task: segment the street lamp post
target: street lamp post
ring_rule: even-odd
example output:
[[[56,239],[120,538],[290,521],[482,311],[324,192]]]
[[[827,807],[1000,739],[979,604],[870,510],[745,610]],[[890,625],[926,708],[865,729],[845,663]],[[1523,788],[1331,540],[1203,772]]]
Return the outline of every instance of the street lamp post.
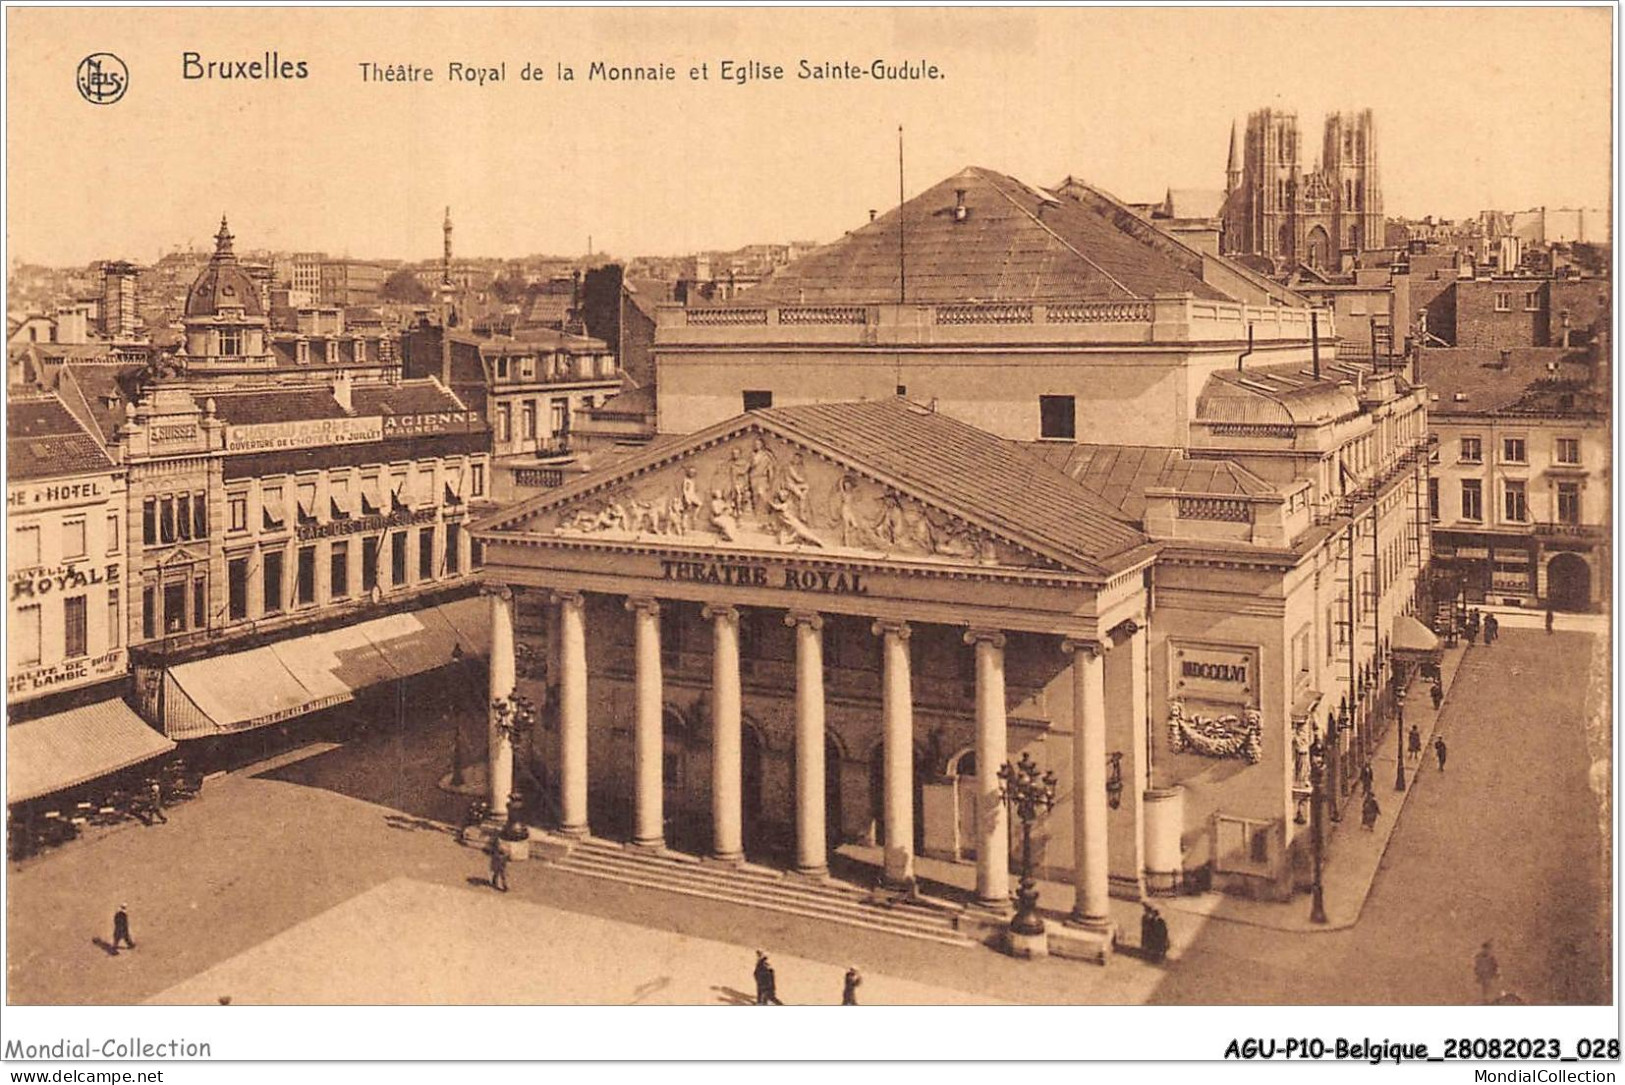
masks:
[[[1311,772],[1311,804],[1313,871],[1311,922],[1318,924],[1327,924],[1323,893],[1324,815],[1324,772],[1326,760],[1326,749],[1317,738],[1311,745],[1309,753]]]
[[[1018,764],[1005,763],[999,770],[1001,800],[1009,803],[1022,826],[1022,858],[1016,913],[1009,926],[1010,933],[1018,936],[1035,937],[1045,934],[1044,922],[1037,912],[1039,894],[1033,875],[1031,842],[1033,823],[1054,806],[1057,781],[1053,772],[1041,772],[1029,753],[1024,752]]]
[[[1407,786],[1405,768],[1405,733],[1403,708],[1405,701],[1405,691],[1402,686],[1395,690],[1394,701],[1396,708],[1395,719],[1397,764],[1395,786],[1395,791],[1405,791]]]

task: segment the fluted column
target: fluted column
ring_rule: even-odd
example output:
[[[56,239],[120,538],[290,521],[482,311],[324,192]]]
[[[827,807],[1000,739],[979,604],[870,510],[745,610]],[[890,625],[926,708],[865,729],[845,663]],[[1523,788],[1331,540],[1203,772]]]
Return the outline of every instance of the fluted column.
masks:
[[[497,726],[498,714],[494,705],[510,698],[515,690],[516,672],[512,608],[512,591],[506,584],[485,584],[482,589],[489,602],[490,646],[488,674],[489,678],[488,715],[488,780],[490,813],[497,818],[506,818],[512,788],[513,754],[511,741]]]
[[[796,630],[796,795],[797,869],[804,874],[822,875],[827,873],[825,787],[825,706],[822,653],[822,617],[816,613],[791,612],[784,621]]]
[[[742,820],[741,691],[739,648],[739,612],[729,605],[709,605],[701,613],[713,622],[712,697],[712,778],[713,856],[720,860],[737,861],[743,858]]]
[[[1069,924],[1103,931],[1109,924],[1109,862],[1107,820],[1104,678],[1103,657],[1107,644],[1067,640],[1061,646],[1072,657],[1073,695],[1073,786],[1075,902]]]
[[[1002,909],[1009,906],[1009,846],[1006,807],[1000,796],[999,770],[1007,760],[1006,709],[1004,662],[1005,635],[990,630],[969,630],[964,639],[975,647],[976,701],[977,825],[977,896],[980,903]]]
[[[911,886],[914,878],[913,731],[911,668],[909,645],[911,630],[907,623],[893,621],[876,621],[872,631],[883,638],[883,677],[882,694],[884,793],[884,876],[894,886]]]
[[[634,771],[636,793],[635,804],[634,843],[640,846],[658,848],[664,846],[663,801],[663,689],[660,647],[660,606],[653,598],[629,598],[625,605],[635,616],[635,673],[636,696]]]
[[[588,800],[587,672],[584,623],[584,598],[580,592],[557,592],[554,597],[559,606],[559,638],[560,759],[559,774],[561,832],[572,835],[585,835],[588,830]]]

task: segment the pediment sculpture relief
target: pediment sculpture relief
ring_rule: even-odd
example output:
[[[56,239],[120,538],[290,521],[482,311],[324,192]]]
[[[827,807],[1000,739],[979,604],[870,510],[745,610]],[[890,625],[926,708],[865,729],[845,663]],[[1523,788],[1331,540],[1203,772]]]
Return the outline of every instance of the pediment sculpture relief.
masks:
[[[632,479],[542,517],[536,529],[560,534],[649,541],[676,539],[707,545],[859,552],[945,558],[964,563],[1033,566],[1037,560],[953,515],[771,436],[746,435],[682,460],[646,477]]]

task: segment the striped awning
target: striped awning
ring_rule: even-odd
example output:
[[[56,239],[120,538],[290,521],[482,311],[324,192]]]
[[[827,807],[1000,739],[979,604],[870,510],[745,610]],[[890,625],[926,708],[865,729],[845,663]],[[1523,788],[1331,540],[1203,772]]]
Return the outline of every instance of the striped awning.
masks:
[[[6,727],[8,803],[16,803],[61,791],[162,755],[176,748],[175,742],[153,730],[122,700],[112,699]]]
[[[256,728],[350,701],[359,692],[385,682],[424,673],[452,662],[455,653],[470,659],[488,654],[489,636],[484,601],[474,598],[403,612],[243,651],[195,660],[168,668],[163,713],[165,733],[172,738],[188,739]]]

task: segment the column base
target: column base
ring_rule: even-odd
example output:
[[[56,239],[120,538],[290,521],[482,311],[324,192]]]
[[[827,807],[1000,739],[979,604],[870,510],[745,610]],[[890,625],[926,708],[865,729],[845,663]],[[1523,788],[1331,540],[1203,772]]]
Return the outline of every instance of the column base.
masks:
[[[884,871],[879,878],[879,888],[889,893],[900,894],[911,898],[917,895],[917,882],[912,872],[900,877]]]
[[[741,850],[723,852],[715,852],[704,857],[706,861],[728,866],[736,867],[742,865],[745,861],[745,853]]]
[[[1050,932],[1050,953],[1054,956],[1087,961],[1103,965],[1108,964],[1114,950],[1116,933],[1114,925],[1107,919],[1101,926],[1099,920],[1090,920],[1088,925],[1075,925],[1071,918],[1063,925]]]
[[[1008,896],[986,898],[978,896],[970,905],[977,911],[986,915],[995,916],[1007,919],[1014,915],[1014,904]]]
[[[829,876],[829,871],[826,864],[812,866],[797,866],[793,872],[796,876],[812,880],[827,880]]]
[[[555,831],[558,835],[574,839],[580,839],[591,835],[588,825],[584,823],[579,825],[571,825],[559,826]]]
[[[634,838],[631,843],[632,847],[641,850],[651,852],[662,852],[666,850],[666,843],[663,837],[656,837],[652,838]]]

